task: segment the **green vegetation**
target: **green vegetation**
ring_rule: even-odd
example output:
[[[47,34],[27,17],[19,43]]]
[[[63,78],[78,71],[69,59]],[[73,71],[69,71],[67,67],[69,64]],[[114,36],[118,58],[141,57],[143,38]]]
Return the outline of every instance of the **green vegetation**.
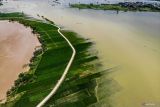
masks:
[[[75,8],[84,9],[88,9],[103,10],[108,10],[123,11],[142,11],[155,12],[159,12],[160,10],[159,8],[156,8],[150,5],[142,6],[133,6],[135,5],[129,6],[124,6],[120,4],[70,4],[70,7]]]
[[[70,47],[65,40],[57,31],[58,28],[54,26],[52,21],[48,21],[48,18],[46,21],[42,21],[28,17],[23,14],[17,13],[10,13],[6,14],[0,14],[0,19],[3,20],[17,21],[23,24],[27,27],[29,26],[33,29],[33,33],[39,34],[38,38],[42,45],[42,49],[37,50],[34,54],[34,57],[30,61],[30,71],[26,73],[21,73],[16,81],[14,86],[7,93],[7,102],[0,106],[8,107],[12,106],[13,107],[34,107],[46,96],[47,96],[61,76],[71,56],[72,52]],[[95,89],[97,85],[96,78],[99,78],[107,71],[99,72],[101,66],[98,61],[98,57],[88,50],[94,44],[90,41],[82,38],[74,32],[68,31],[60,31],[69,39],[76,49],[77,53],[75,59],[69,72],[64,82],[54,97],[49,100],[45,106],[46,107],[53,105],[56,107],[84,107],[88,106],[97,102],[97,99]]]
[[[6,20],[6,18],[9,19],[13,18],[11,17],[16,17],[21,18],[19,17],[24,17],[26,16],[22,13],[17,13],[19,12],[15,13],[17,12],[13,13],[0,13],[0,19],[2,20]]]
[[[102,10],[120,10],[127,11],[127,8],[124,8],[118,5],[103,5],[89,4],[71,4],[70,6],[73,8],[85,9],[89,9]]]

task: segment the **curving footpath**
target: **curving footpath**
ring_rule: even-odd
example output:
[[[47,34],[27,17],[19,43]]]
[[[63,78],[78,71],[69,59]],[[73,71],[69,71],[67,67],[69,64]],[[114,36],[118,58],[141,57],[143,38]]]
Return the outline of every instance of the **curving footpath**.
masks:
[[[58,32],[67,42],[71,48],[73,52],[71,57],[63,73],[61,77],[56,84],[50,93],[35,107],[41,107],[54,95],[59,88],[63,82],[69,70],[74,59],[76,54],[76,50],[75,49],[71,43],[60,31],[60,27],[56,26],[58,28]]]

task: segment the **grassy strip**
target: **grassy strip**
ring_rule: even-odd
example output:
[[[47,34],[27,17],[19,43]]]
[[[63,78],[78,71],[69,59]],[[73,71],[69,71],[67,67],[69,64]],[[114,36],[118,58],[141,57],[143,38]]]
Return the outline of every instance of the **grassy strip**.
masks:
[[[20,74],[18,79],[15,81],[15,85],[8,93],[8,99],[6,103],[0,106],[8,107],[12,106],[13,107],[34,107],[46,96],[47,96],[61,76],[70,58],[72,53],[71,49],[65,40],[61,36],[57,31],[57,27],[55,27],[51,21],[46,20],[46,22],[34,19],[31,20],[27,17],[22,14],[18,13],[11,13],[9,14],[0,14],[0,19],[3,20],[17,21],[22,24],[33,29],[33,33],[37,33],[39,34],[38,38],[42,45],[42,49],[34,52],[34,56],[31,60],[30,67],[31,67],[30,71],[24,74]],[[96,78],[101,77],[102,72],[96,72],[100,68],[96,66],[98,57],[87,50],[92,46],[92,42],[89,41],[82,38],[75,33],[70,31],[62,31],[65,36],[69,39],[76,49],[77,54],[68,75],[66,79],[54,97],[50,99],[45,106],[47,107],[53,105],[57,107],[75,107],[81,106],[85,107],[97,102],[97,98],[95,92],[96,82]]]
[[[10,18],[9,19],[12,17],[19,17],[17,18],[23,17],[27,17],[22,13],[14,12],[16,13],[0,13],[0,18],[6,20],[6,18]]]
[[[140,11],[155,12],[160,12],[160,9],[158,8],[156,8],[152,6],[146,6],[148,5],[144,6],[139,6],[135,7],[123,6],[119,4],[70,4],[70,7],[75,8],[84,9],[88,9],[103,10],[109,10],[122,11],[126,11],[124,12],[129,11]]]

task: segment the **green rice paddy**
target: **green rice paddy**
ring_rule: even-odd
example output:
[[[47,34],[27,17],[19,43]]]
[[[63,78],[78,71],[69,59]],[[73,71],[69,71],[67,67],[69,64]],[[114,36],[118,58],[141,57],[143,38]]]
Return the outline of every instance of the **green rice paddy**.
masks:
[[[15,86],[10,89],[7,94],[7,103],[0,105],[0,106],[5,107],[34,107],[47,96],[61,76],[72,54],[72,51],[70,47],[63,37],[57,32],[58,28],[53,25],[50,21],[44,20],[39,20],[26,16],[22,13],[12,13],[4,14],[0,13],[0,19],[3,20],[17,21],[22,24],[33,29],[33,33],[39,34],[38,38],[42,45],[42,49],[38,50],[39,51],[34,52],[34,57],[30,61],[30,72],[20,74],[18,79],[15,82]],[[62,30],[61,32],[67,37],[74,46],[77,52],[76,56],[67,76],[65,80],[54,96],[46,103],[45,107],[51,107],[49,106],[60,107],[83,107],[90,106],[97,102],[96,91],[97,81],[96,79],[101,77],[106,71],[100,72],[101,63],[100,65],[96,54],[91,53],[97,53],[89,50],[94,45],[89,39],[85,39],[73,32],[69,31]]]

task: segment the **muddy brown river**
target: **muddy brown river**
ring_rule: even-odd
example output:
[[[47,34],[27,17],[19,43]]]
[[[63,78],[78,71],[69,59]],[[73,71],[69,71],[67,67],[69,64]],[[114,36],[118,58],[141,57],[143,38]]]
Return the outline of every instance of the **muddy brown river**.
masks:
[[[31,29],[24,26],[16,22],[2,21],[0,21],[0,100],[2,100],[5,98],[7,90],[10,89],[14,82],[14,80],[16,80],[19,74],[19,73],[24,72],[28,70],[28,67],[26,66],[29,62],[29,61],[33,54],[34,50],[36,46],[40,45],[36,36],[31,33]]]
[[[10,2],[1,7],[1,10],[10,12],[15,11],[22,11],[36,17],[37,14],[43,15],[54,21],[57,24],[61,26],[65,29],[73,30],[81,35],[85,38],[89,38],[97,44],[95,46],[98,51],[100,59],[102,62],[105,68],[109,68],[119,66],[119,68],[108,76],[105,78],[110,78],[114,80],[119,88],[118,91],[111,95],[109,99],[110,103],[112,103],[113,107],[145,107],[145,104],[151,105],[153,107],[160,107],[160,59],[160,13],[142,12],[119,12],[119,14],[113,11],[89,10],[70,9],[65,5],[65,1],[62,0],[64,4],[60,5],[53,6],[52,2],[48,1],[33,1],[29,0],[25,1],[26,0]],[[100,106],[106,107],[105,102],[108,103],[108,99],[103,98],[104,102]],[[98,92],[97,96],[101,95],[104,92]],[[105,87],[109,84],[104,84],[104,91]]]

